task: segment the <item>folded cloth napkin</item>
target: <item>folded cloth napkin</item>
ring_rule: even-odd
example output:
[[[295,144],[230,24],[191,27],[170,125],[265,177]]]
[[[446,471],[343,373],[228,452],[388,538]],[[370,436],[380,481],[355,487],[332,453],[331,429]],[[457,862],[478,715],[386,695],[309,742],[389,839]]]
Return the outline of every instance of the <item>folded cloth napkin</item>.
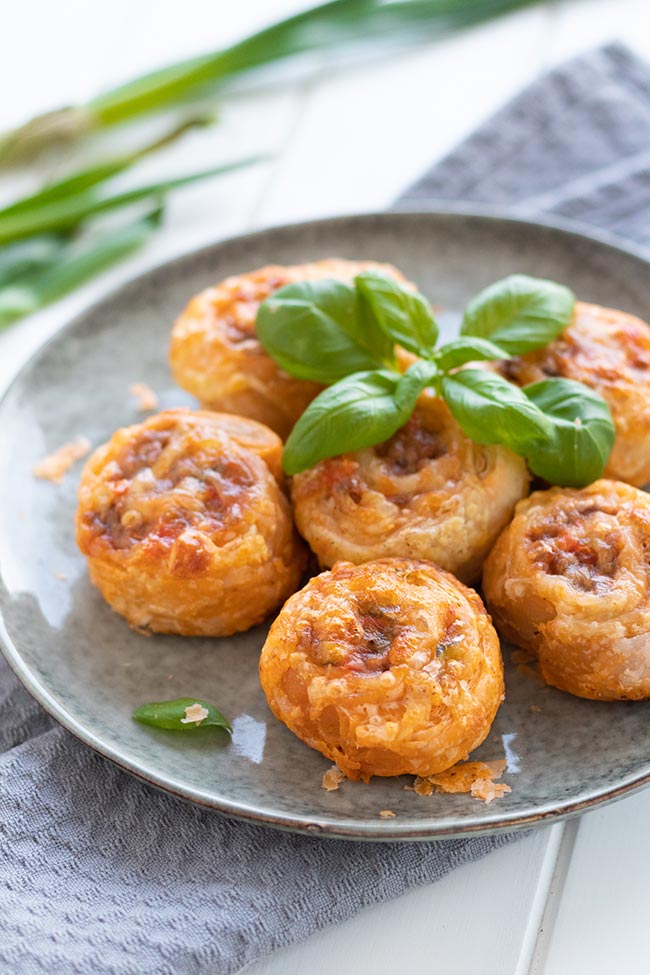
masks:
[[[462,863],[476,859],[510,840],[505,836],[412,845],[355,843],[299,836],[241,823],[182,803],[133,779],[91,751],[50,720],[1,662],[0,677],[0,967],[15,974],[181,975],[233,973],[250,961],[416,885],[433,882]],[[650,69],[621,47],[612,45],[569,63],[532,85],[406,193],[404,201],[459,200],[513,206],[521,213],[552,212],[587,221],[641,242],[650,238]]]
[[[650,67],[616,42],[568,62],[526,88],[399,197],[398,204],[431,206],[444,201],[488,204],[521,216],[555,215],[603,229],[618,236],[647,246],[650,238]]]

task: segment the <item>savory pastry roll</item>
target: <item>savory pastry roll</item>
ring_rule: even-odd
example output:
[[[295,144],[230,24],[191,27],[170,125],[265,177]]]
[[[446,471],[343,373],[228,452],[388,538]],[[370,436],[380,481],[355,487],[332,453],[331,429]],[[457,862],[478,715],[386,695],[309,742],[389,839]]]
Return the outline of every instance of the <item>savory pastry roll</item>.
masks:
[[[269,633],[260,658],[261,683],[272,711],[293,733],[334,762],[351,779],[410,774],[425,776],[438,773],[464,758],[486,738],[503,696],[503,671],[499,640],[479,596],[433,563],[407,559],[386,559],[358,565],[338,562],[332,570],[315,577],[285,604]]]
[[[292,487],[294,513],[299,530],[325,567],[341,559],[359,563],[377,558],[404,557],[432,560],[469,583],[481,574],[482,563],[504,525],[510,520],[516,502],[528,493],[529,477],[525,461],[502,446],[480,446],[466,437],[441,399],[424,395],[409,421],[387,443],[322,461],[313,468],[294,477]]]
[[[517,506],[514,520],[503,532],[485,564],[483,586],[487,605],[501,634],[538,657],[540,673],[548,683],[582,698],[606,700],[650,698],[650,575],[647,564],[650,547],[650,496],[625,483],[602,479],[583,489],[553,489],[536,492]]]
[[[96,449],[83,470],[76,521],[77,542],[88,563],[90,577],[111,606],[133,626],[183,635],[221,636],[244,630],[260,622],[298,586],[306,562],[304,547],[295,532],[287,499],[271,470],[278,472],[281,443],[275,433],[248,419],[176,408],[155,415],[140,424],[118,430],[108,443]]]
[[[368,261],[352,261],[340,259],[327,259],[315,263],[293,266],[268,266],[244,275],[231,277],[194,297],[173,327],[169,363],[179,385],[197,397],[206,407],[249,416],[266,424],[285,439],[299,417],[322,387],[314,383],[289,376],[266,353],[256,338],[255,325],[259,305],[274,292],[284,286],[298,281],[333,278],[349,282],[363,270],[376,269],[403,281],[401,273],[391,266]]]
[[[616,429],[616,439],[604,475],[639,486],[650,483],[650,327],[640,319],[619,311],[577,302],[572,322],[558,338],[546,347],[500,364],[500,373],[521,386],[550,377],[558,376],[582,382],[597,391],[608,403]]]

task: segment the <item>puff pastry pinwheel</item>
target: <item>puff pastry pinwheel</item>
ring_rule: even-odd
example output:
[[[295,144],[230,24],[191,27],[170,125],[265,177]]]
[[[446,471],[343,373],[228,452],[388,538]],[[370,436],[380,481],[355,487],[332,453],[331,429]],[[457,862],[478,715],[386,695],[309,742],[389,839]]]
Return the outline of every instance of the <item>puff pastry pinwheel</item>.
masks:
[[[272,471],[278,474],[281,443],[273,432],[247,419],[176,408],[153,416],[140,424],[120,429],[89,458],[82,475],[76,521],[77,543],[87,559],[90,576],[109,604],[132,625],[155,631],[188,635],[221,636],[244,630],[260,622],[298,586],[305,564],[305,551],[295,531],[287,498]]]
[[[270,630],[260,658],[261,683],[272,711],[293,733],[334,762],[350,780],[409,773],[424,776],[446,770],[485,740],[503,697],[503,669],[498,637],[478,595],[429,561],[386,559],[358,565],[342,562],[318,576],[287,601]]]
[[[179,385],[194,395],[208,408],[249,416],[268,425],[284,439],[309,403],[323,389],[318,384],[289,376],[267,354],[256,338],[255,323],[259,305],[279,288],[298,281],[333,278],[349,282],[363,270],[373,269],[381,271],[403,281],[401,273],[391,266],[369,261],[353,261],[333,258],[296,266],[268,266],[243,275],[230,277],[194,297],[173,327],[170,352],[170,366]]]
[[[626,483],[602,479],[583,489],[554,488],[536,492],[517,506],[515,517],[498,540],[485,565],[483,587],[487,604],[498,630],[511,641],[537,656],[543,679],[558,688],[584,698],[604,700],[642,699],[650,697],[650,570],[648,560],[650,548],[650,496]]]
[[[297,527],[325,567],[341,559],[359,563],[383,557],[403,557],[432,560],[468,583],[479,577],[484,559],[513,512],[516,502],[528,493],[529,477],[525,461],[504,447],[478,445],[465,436],[441,399],[424,395],[406,425],[384,444],[322,461],[312,468],[295,476],[291,488]]]
[[[581,382],[597,391],[608,403],[616,430],[616,438],[604,475],[639,486],[650,483],[650,328],[641,319],[619,311],[579,302],[576,306],[573,320],[561,335],[546,347],[500,364],[499,371],[520,386],[550,377],[559,376]]]

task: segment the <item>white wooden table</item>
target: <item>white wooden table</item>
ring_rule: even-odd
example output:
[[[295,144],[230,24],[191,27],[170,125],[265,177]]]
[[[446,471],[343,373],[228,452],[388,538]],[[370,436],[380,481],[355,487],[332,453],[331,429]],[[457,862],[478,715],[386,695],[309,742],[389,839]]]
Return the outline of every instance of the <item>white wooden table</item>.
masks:
[[[267,149],[273,158],[253,170],[183,191],[170,206],[164,230],[145,251],[76,294],[11,331],[0,339],[0,385],[6,382],[33,348],[80,307],[141,269],[206,242],[256,226],[316,216],[384,207],[414,178],[510,96],[551,64],[605,40],[619,37],[650,59],[650,0],[556,0],[438,43],[362,64],[321,63],[308,78],[231,100],[224,108],[221,127],[192,136],[171,153],[170,168],[191,170],[223,158]],[[354,919],[248,967],[247,975],[358,975],[393,975],[397,971],[495,975],[606,975],[647,971],[650,946],[648,865],[650,861],[650,790],[567,823],[545,828],[479,862],[461,868],[441,882],[366,911]],[[300,0],[181,0],[112,0],[104,4],[82,0],[22,0],[3,9],[3,53],[0,62],[0,128],[58,103],[75,100],[143,69],[222,44],[270,20],[306,5]],[[147,163],[149,172],[162,164]]]

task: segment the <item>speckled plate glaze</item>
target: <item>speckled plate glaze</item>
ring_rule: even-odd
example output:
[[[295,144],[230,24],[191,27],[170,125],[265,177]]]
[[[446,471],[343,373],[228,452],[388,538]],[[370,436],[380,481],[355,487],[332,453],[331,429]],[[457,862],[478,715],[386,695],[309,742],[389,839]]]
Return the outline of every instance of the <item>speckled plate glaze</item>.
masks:
[[[218,640],[147,637],[129,629],[91,586],[74,542],[72,523],[80,464],[58,486],[32,478],[33,463],[77,434],[102,443],[117,427],[142,419],[128,391],[133,382],[146,382],[160,394],[162,406],[185,404],[189,398],[172,386],[165,357],[171,323],[193,293],[220,279],[270,262],[295,263],[333,255],[393,261],[444,311],[443,321],[450,332],[466,299],[486,284],[514,270],[565,281],[585,300],[615,306],[650,319],[650,268],[643,258],[571,230],[455,211],[353,216],[272,229],[222,242],[147,273],[80,316],[40,349],[16,379],[0,406],[0,603],[2,643],[9,662],[29,690],[57,720],[95,750],[151,784],[224,813],[290,829],[363,839],[426,839],[518,828],[573,814],[650,782],[650,704],[606,704],[583,701],[544,686],[516,669],[505,646],[507,696],[489,736],[474,757],[505,760],[511,793],[487,806],[466,795],[421,797],[402,789],[406,780],[373,780],[371,784],[347,783],[331,794],[321,790],[321,778],[330,763],[304,745],[271,716],[258,682],[257,659],[266,632],[263,627],[234,638]],[[195,695],[214,701],[234,722],[232,743],[207,730],[192,737],[149,729],[131,722],[131,710],[141,702]],[[383,809],[393,810],[395,819],[379,818]]]

